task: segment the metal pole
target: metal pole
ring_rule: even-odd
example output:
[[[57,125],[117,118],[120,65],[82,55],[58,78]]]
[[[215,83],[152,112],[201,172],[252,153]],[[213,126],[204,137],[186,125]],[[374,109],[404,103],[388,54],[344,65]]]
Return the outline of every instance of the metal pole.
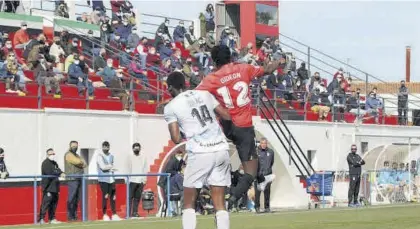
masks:
[[[160,100],[160,81],[159,77],[156,77],[157,83],[157,90],[156,88],[157,92],[157,99],[156,97],[158,104]],[[149,84],[148,87],[145,88],[147,89],[149,88]],[[163,94],[162,96],[162,102],[163,100]],[[163,93],[163,88],[162,90],[162,95]],[[155,74],[157,74],[156,72]]]
[[[34,177],[34,181],[33,185],[34,191],[34,224],[37,224],[37,204],[38,206],[37,201],[37,182],[36,177]]]
[[[325,183],[324,185],[325,181],[325,179],[324,175],[325,177],[325,172],[323,172],[322,175],[322,205],[324,209],[325,207],[325,189],[324,191],[325,187]]]
[[[260,109],[258,109],[260,106],[260,97],[261,93],[260,92],[261,88],[259,83],[257,86],[257,98],[256,96],[257,102],[256,100],[257,104],[256,102],[257,112],[257,116],[260,116]]]
[[[86,208],[86,184],[85,177],[82,177],[82,221],[85,222],[87,221],[86,216],[86,210],[85,212]]]
[[[307,92],[305,92],[304,95],[304,121],[308,120],[307,119],[307,105],[309,96]]]
[[[308,72],[309,78],[311,75],[311,73],[310,68],[311,70],[310,65],[311,67],[310,61],[311,49],[308,45],[308,51],[307,56],[308,54],[307,58],[308,66]]]
[[[38,96],[37,94],[38,102],[38,109],[41,109],[42,105],[42,85],[40,81],[38,80],[37,79],[38,88],[38,92],[37,90]],[[36,78],[38,78],[37,76]]]
[[[382,98],[383,103],[382,114],[382,124],[385,124],[386,110],[385,102],[385,98]]]
[[[126,185],[126,219],[129,219],[131,211],[130,213],[130,203],[131,199],[129,195],[130,195],[129,188],[130,181],[130,177],[128,176],[126,176],[127,180]]]
[[[171,211],[172,213],[171,209],[170,198],[170,174],[168,174],[167,177],[167,197],[166,195],[167,199],[167,215],[170,216],[171,216]]]
[[[89,97],[88,84],[89,80],[88,82],[88,76],[85,81],[85,93],[86,105],[86,109],[89,109]]]
[[[277,90],[274,90],[274,91],[273,95],[274,93],[273,100],[275,101],[273,101],[275,106],[274,107],[274,108],[277,112]],[[278,113],[273,111],[274,112],[273,117],[275,119],[277,119],[278,118],[276,114]]]
[[[411,193],[412,189],[411,184],[412,184],[411,175],[410,166],[409,168],[409,172],[408,170],[409,178],[408,176],[409,182],[408,181],[409,188],[408,197],[408,201],[411,201]],[[408,158],[410,162],[411,160],[411,136],[408,140]]]
[[[369,80],[368,82],[369,76],[366,72],[365,86],[365,96],[367,97],[369,92],[368,91],[368,84]]]
[[[134,87],[133,76],[130,75],[130,90],[129,88],[130,92],[130,111],[136,110],[135,109],[135,107],[134,94],[132,93],[136,93],[134,91]]]

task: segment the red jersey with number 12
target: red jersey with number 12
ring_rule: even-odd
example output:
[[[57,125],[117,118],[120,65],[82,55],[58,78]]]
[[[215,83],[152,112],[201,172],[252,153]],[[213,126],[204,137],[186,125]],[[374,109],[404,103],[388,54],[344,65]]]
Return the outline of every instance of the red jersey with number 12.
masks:
[[[238,127],[252,127],[252,122],[251,99],[249,93],[249,86],[251,82],[255,77],[261,77],[264,73],[264,68],[246,64],[241,64],[231,63],[224,66],[217,71],[206,76],[195,90],[204,90],[208,91],[216,97],[220,104],[224,105],[224,107],[228,109],[233,123]]]

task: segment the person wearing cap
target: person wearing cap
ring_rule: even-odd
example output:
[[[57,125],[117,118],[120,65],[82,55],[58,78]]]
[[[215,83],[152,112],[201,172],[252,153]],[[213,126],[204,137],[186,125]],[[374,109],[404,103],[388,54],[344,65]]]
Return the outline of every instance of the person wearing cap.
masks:
[[[348,154],[347,159],[349,170],[350,180],[348,194],[348,206],[351,207],[360,206],[359,202],[358,201],[358,197],[360,186],[361,176],[361,172],[362,172],[361,168],[365,163],[365,162],[357,153],[357,147],[354,143],[351,146],[351,152]]]
[[[301,66],[297,71],[297,74],[298,76],[305,85],[306,83],[306,82],[309,78],[309,72],[306,68],[306,64],[307,63],[303,62],[302,61]]]
[[[21,28],[17,31],[16,32],[13,38],[13,42],[15,50],[16,49],[23,49],[29,41],[30,40],[29,35],[27,31],[27,24],[26,22],[22,22],[21,24]]]
[[[130,205],[132,209],[130,212],[130,217],[139,217],[138,210],[140,201],[144,186],[147,180],[147,176],[135,176],[131,177],[130,176],[129,185],[130,192],[129,197]],[[132,146],[133,153],[129,157],[127,161],[128,162],[127,166],[129,174],[148,174],[148,163],[147,158],[145,154],[141,152],[141,147],[140,143],[134,143]]]
[[[2,179],[6,179],[9,175],[9,173],[6,166],[4,159],[5,156],[3,148],[0,148],[0,178]]]
[[[116,170],[114,166],[114,155],[110,151],[110,146],[109,142],[105,141],[102,144],[102,152],[98,153],[96,158],[97,162],[98,181],[101,189],[102,195],[102,206],[103,220],[106,221],[112,220],[117,221],[121,220],[119,216],[116,213],[116,192],[115,179],[113,175]],[[107,214],[107,203],[109,199],[111,207],[112,215],[111,219]]]
[[[65,178],[65,175],[59,167],[55,159],[55,153],[53,149],[49,148],[46,152],[46,159],[42,163],[41,170],[43,176],[55,176],[53,177],[46,177],[42,178],[41,182],[42,190],[42,202],[38,219],[39,224],[45,224],[44,219],[46,214],[48,210],[48,218],[50,224],[56,224],[61,223],[55,219],[55,215],[58,202],[59,198],[60,186],[60,182],[58,177]]]

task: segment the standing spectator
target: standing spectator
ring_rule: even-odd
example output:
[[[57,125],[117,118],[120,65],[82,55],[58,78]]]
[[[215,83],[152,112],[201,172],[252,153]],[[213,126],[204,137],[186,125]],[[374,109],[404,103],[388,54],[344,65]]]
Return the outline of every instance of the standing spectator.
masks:
[[[356,207],[360,206],[359,202],[358,201],[358,195],[360,186],[361,172],[361,166],[365,164],[365,161],[356,153],[357,151],[357,147],[354,143],[351,147],[351,152],[348,154],[347,159],[348,164],[349,168],[350,181],[348,195],[348,206],[351,207]]]
[[[215,29],[215,24],[214,17],[215,17],[214,13],[214,9],[212,4],[208,4],[206,8],[206,12],[204,14],[205,19],[206,23],[205,28],[206,28],[206,32],[214,31]]]
[[[187,32],[185,28],[184,21],[180,20],[179,23],[180,24],[176,26],[173,32],[173,36],[174,42],[179,42],[184,43],[185,36],[186,32]]]
[[[64,179],[65,175],[59,167],[55,159],[55,151],[51,148],[46,151],[47,157],[43,162],[41,167],[42,175],[51,176],[55,176],[57,177],[42,178],[41,182],[42,190],[42,203],[40,208],[40,212],[38,220],[39,224],[44,224],[44,218],[48,210],[48,216],[50,224],[56,224],[61,223],[55,219],[55,215],[58,202],[59,198],[60,186],[60,182],[58,176],[63,177]]]
[[[109,85],[111,92],[111,96],[114,97],[118,97],[121,101],[123,105],[123,109],[125,110],[129,110],[129,91],[127,91],[123,83],[123,78],[122,80],[123,74],[123,73],[122,69],[117,69],[116,71],[116,75],[117,77],[112,78]]]
[[[112,29],[111,25],[107,23],[103,23],[101,26],[100,37],[101,35],[101,41],[102,45],[108,44],[111,40]]]
[[[127,40],[127,47],[133,50],[137,47],[140,42],[140,38],[138,34],[137,33],[137,29],[136,27],[132,27],[131,32],[128,37]]]
[[[263,182],[259,184],[255,180],[255,192],[256,190],[255,199],[255,209],[258,214],[260,211],[260,199],[261,191],[265,192],[264,193],[264,202],[265,212],[270,212],[270,198],[271,184],[275,177],[273,173],[272,169],[274,162],[274,151],[267,146],[268,143],[266,138],[262,138],[260,141],[260,145],[257,150],[258,160],[258,172],[257,174]]]
[[[306,84],[306,82],[309,78],[309,73],[307,69],[306,70],[306,65],[304,61],[303,63],[302,61],[301,66],[297,71],[298,76],[301,80],[304,83],[302,84]]]
[[[54,90],[56,96],[60,96],[61,92],[59,82],[55,77],[51,64],[47,63],[44,57],[40,56],[39,62],[40,62],[37,66],[34,71],[35,77],[39,85],[45,85],[45,90],[47,94],[52,94],[53,90]]]
[[[140,201],[144,186],[147,180],[147,176],[135,176],[130,178],[130,185],[129,183],[130,191],[130,195],[129,201],[132,208],[130,216],[135,217],[139,217],[138,210]],[[141,151],[141,145],[138,143],[134,143],[132,147],[133,152],[130,156],[128,163],[128,174],[147,174],[148,170],[148,164],[146,156],[144,153],[140,153]]]
[[[159,26],[157,30],[158,32],[161,31],[163,35],[167,35],[167,36],[171,41],[172,39],[172,38],[169,32],[169,23],[170,23],[169,19],[165,18],[165,21]]]
[[[9,175],[4,159],[5,156],[3,148],[0,148],[0,178],[2,179],[6,179]]]
[[[159,48],[160,45],[165,43],[165,38],[163,34],[163,29],[158,29],[156,33],[155,38],[153,45],[155,48]]]
[[[271,74],[270,74],[266,82],[267,86],[267,87],[270,91],[273,97],[273,99],[275,99],[274,96],[277,98],[283,98],[284,96],[285,89],[285,85],[283,85],[281,78],[281,76],[279,75],[277,70],[276,70]]]
[[[67,215],[68,221],[77,221],[77,212],[79,201],[82,196],[82,182],[80,177],[68,177],[67,180],[68,188],[67,211]],[[87,165],[85,161],[81,156],[77,154],[78,146],[78,141],[71,141],[69,145],[69,151],[65,154],[64,159],[65,175],[84,175],[84,169]]]
[[[56,8],[55,12],[55,16],[59,17],[68,18],[69,18],[69,10],[67,4],[64,2],[60,2],[59,6]]]
[[[92,83],[88,78],[87,74],[85,74],[80,66],[80,61],[78,56],[76,55],[72,64],[70,64],[68,72],[68,83],[77,85],[78,91],[80,96],[82,96],[87,85],[87,89],[89,96],[93,96],[94,89]]]
[[[273,50],[273,53],[275,53],[279,51],[280,51],[281,54],[283,52],[280,46],[280,42],[279,39],[275,39],[274,43],[271,45],[271,49]]]
[[[184,48],[188,48],[191,45],[196,41],[196,38],[194,34],[194,26],[192,25],[190,25],[188,31],[186,31],[185,35],[184,44]]]
[[[405,85],[405,81],[403,80],[400,81],[401,85],[399,89],[398,98],[398,121],[399,125],[407,125],[407,120],[408,102],[408,89]]]
[[[23,49],[29,41],[29,35],[27,31],[27,24],[26,22],[22,22],[21,24],[21,28],[17,31],[16,32],[13,39],[14,48],[17,49]]]
[[[98,177],[98,181],[101,189],[102,195],[102,203],[103,221],[110,221],[110,217],[107,214],[107,203],[109,198],[112,214],[112,221],[118,221],[122,219],[116,214],[116,202],[115,204],[116,196],[116,191],[115,180],[113,176],[116,170],[114,167],[114,155],[109,152],[110,148],[109,142],[105,141],[102,144],[102,151],[97,156],[97,167],[98,175],[110,175],[108,176],[104,176]]]

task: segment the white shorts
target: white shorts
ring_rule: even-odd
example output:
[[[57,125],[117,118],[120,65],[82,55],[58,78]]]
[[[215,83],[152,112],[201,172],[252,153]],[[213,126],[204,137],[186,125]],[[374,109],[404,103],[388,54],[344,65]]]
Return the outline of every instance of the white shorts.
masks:
[[[188,152],[187,164],[185,169],[184,176],[184,181],[183,186],[189,188],[201,188],[205,185],[216,186],[231,186],[230,162],[230,158],[229,153],[226,149],[226,151],[221,151],[209,153],[196,153]]]

